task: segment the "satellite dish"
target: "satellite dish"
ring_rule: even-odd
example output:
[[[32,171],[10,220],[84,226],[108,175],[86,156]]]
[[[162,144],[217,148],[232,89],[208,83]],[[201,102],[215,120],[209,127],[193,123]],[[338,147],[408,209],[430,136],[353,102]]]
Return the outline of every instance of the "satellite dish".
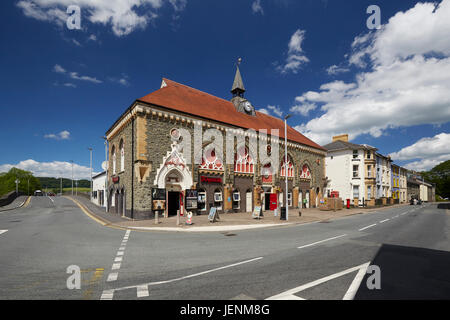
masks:
[[[106,161],[103,161],[101,166],[103,170],[107,170],[108,165]]]

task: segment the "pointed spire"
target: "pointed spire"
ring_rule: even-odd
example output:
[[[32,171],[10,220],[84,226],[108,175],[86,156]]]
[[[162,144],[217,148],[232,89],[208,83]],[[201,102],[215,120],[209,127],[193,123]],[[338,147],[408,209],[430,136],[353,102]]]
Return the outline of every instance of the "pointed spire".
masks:
[[[232,94],[233,92],[233,96],[243,96],[244,91],[245,93],[245,88],[243,82],[240,72],[239,67],[239,65],[242,60],[240,57],[236,65],[236,72],[233,84],[231,91]]]

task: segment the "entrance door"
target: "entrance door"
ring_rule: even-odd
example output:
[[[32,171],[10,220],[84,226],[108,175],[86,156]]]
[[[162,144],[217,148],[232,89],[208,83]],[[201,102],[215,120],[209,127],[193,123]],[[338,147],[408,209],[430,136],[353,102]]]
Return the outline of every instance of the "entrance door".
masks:
[[[271,194],[269,193],[265,193],[265,198],[264,205],[265,203],[264,210],[270,210],[270,202]]]
[[[310,193],[308,192],[306,192],[306,208],[309,208],[310,204]]]
[[[180,208],[180,192],[173,192],[169,191],[168,194],[168,202],[167,200],[168,206],[168,216],[173,216],[177,215],[177,210],[181,209]]]
[[[299,197],[298,204],[299,208],[303,208],[303,197],[302,192],[299,193]]]
[[[246,212],[252,212],[252,192],[247,192],[246,195]]]
[[[277,194],[275,193],[271,194],[270,195],[270,207],[269,209],[273,211],[273,210],[277,209],[278,205],[277,207]]]

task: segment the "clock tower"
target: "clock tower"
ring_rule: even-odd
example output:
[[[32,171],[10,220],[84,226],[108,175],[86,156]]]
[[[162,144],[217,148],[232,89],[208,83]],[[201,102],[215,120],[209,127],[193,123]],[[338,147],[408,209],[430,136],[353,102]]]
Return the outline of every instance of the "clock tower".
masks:
[[[246,114],[256,116],[254,108],[250,102],[246,99],[244,97],[245,90],[240,72],[239,67],[241,61],[240,57],[236,66],[236,72],[231,92],[233,96],[231,101],[235,106],[238,111]]]

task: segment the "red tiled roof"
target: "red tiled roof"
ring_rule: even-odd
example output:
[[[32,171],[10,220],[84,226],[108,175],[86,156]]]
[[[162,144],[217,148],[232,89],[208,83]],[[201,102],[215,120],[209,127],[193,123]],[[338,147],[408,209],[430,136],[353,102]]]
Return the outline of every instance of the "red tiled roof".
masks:
[[[267,129],[269,134],[271,129],[279,129],[279,134],[280,138],[284,139],[284,121],[257,111],[255,116],[248,115],[237,111],[233,103],[168,79],[164,78],[163,79],[167,86],[153,92],[137,100],[138,101],[163,107],[203,118],[217,121],[246,129],[253,129],[257,131],[260,129]],[[288,141],[289,140],[325,151],[326,150],[288,125],[287,130]]]

